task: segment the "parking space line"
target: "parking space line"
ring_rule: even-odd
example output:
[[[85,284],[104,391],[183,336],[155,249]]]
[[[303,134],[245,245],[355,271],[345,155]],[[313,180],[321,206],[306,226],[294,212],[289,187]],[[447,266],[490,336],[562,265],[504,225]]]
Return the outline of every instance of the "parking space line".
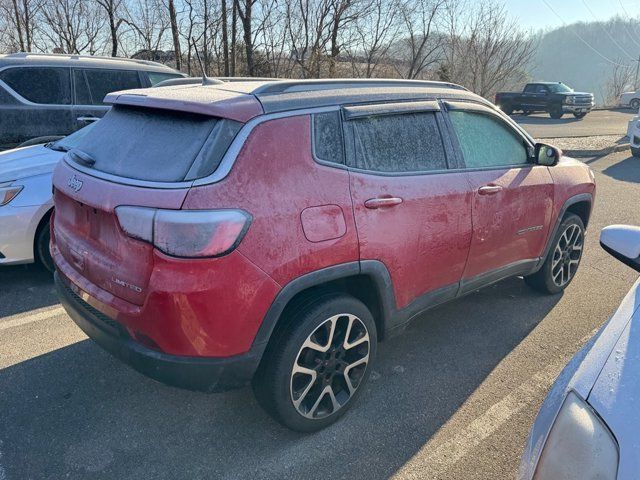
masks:
[[[0,320],[0,331],[35,322],[49,319],[65,313],[63,306],[57,306],[52,308],[47,308],[35,310],[31,312],[27,315],[21,314],[14,315],[9,317],[5,320]]]
[[[442,473],[452,467],[501,427],[515,415],[530,404],[535,399],[540,397],[542,390],[546,391],[550,387],[565,364],[554,362],[536,373],[528,380],[490,407],[481,415],[472,420],[468,425],[450,438],[437,446],[433,446],[434,436],[429,440],[415,456],[393,476],[398,479],[408,473],[419,473],[425,477],[424,470],[435,471]],[[581,348],[600,328],[595,328],[577,342]]]

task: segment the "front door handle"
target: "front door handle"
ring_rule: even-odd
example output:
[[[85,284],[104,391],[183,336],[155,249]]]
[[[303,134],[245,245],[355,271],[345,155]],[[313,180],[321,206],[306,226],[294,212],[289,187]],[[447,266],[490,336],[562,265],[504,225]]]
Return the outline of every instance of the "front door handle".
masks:
[[[498,185],[485,185],[487,186],[483,186],[478,189],[478,193],[481,195],[493,195],[501,191],[504,188]]]
[[[376,209],[385,207],[389,207],[398,205],[402,203],[404,199],[397,197],[380,197],[378,198],[374,198],[366,200],[364,204],[366,208],[372,209]]]

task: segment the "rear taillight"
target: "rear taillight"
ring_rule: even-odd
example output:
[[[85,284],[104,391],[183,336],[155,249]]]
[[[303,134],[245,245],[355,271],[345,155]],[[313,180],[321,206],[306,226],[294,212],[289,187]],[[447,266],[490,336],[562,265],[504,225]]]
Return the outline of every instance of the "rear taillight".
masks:
[[[242,210],[168,210],[129,206],[119,206],[115,210],[120,226],[127,235],[150,243],[163,252],[176,257],[214,257],[227,254],[239,244],[251,223],[251,216]]]

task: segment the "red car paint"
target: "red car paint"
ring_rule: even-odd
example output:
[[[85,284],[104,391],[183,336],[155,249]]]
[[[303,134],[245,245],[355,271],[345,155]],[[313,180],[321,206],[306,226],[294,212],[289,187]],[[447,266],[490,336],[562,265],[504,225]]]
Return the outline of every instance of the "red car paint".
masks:
[[[321,164],[313,158],[311,116],[305,112],[261,122],[248,135],[228,175],[214,183],[177,188],[155,188],[127,185],[84,173],[63,160],[54,173],[56,215],[52,231],[52,254],[62,280],[87,304],[125,327],[132,339],[163,353],[184,357],[227,358],[251,352],[264,320],[286,286],[308,274],[330,267],[373,260],[381,262],[389,273],[394,306],[398,311],[416,304],[425,294],[447,288],[459,289],[460,282],[512,264],[541,258],[566,201],[579,194],[594,195],[595,185],[586,165],[566,159],[556,165],[482,171],[455,170],[434,175],[384,176]],[[240,209],[251,214],[252,222],[241,242],[230,254],[217,258],[174,258],[160,252],[150,244],[127,236],[119,226],[114,208],[122,205],[185,210]],[[249,95],[195,89],[181,102],[181,91],[111,94],[110,99],[118,103],[199,112],[246,122],[262,114],[259,102]],[[79,190],[68,188],[71,177],[83,185]],[[500,187],[486,195],[479,193],[482,186]],[[197,90],[207,91],[204,100],[198,100]]]

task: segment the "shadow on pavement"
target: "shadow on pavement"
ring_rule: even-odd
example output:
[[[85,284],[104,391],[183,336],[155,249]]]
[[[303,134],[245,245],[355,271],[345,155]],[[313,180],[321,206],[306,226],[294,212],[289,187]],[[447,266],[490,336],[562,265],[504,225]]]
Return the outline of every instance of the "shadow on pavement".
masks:
[[[627,182],[640,183],[640,159],[631,156],[623,160],[613,164],[602,170],[602,173],[614,179]]]
[[[461,406],[499,362],[517,346],[557,303],[561,296],[542,296],[530,290],[521,279],[510,279],[429,312],[410,326],[407,332],[381,344],[375,374],[354,409],[333,426],[312,436],[291,432],[272,421],[258,406],[249,389],[214,395],[182,391],[154,383],[113,359],[87,340],[0,370],[0,453],[7,478],[134,478],[138,479],[249,478],[347,478],[386,479],[406,463]]]
[[[0,267],[0,318],[39,308],[50,306],[58,303],[54,287],[52,274],[38,265],[33,265],[6,266]]]

